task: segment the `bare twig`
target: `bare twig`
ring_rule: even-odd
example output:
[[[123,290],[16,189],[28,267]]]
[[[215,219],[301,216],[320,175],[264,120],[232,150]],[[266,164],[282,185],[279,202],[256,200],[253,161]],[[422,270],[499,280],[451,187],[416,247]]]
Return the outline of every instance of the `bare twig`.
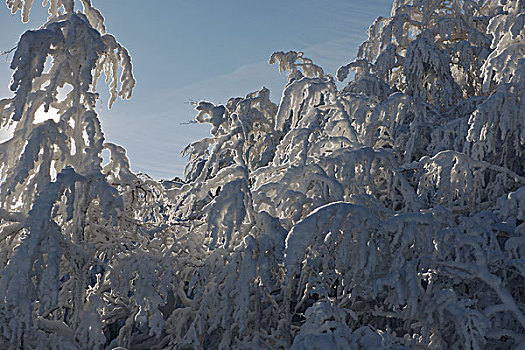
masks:
[[[199,123],[195,120],[189,119],[191,120],[189,120],[185,122],[180,122],[179,125],[197,124]]]
[[[8,55],[16,49],[17,49],[18,46],[16,46],[11,49],[0,53],[0,57],[6,55],[6,61],[8,61]]]

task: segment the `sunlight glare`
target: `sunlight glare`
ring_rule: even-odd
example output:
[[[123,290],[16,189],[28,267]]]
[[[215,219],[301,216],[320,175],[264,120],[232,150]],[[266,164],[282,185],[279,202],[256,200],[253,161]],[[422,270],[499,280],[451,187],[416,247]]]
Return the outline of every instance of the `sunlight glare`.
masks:
[[[6,142],[12,138],[16,127],[16,123],[13,123],[7,127],[4,127],[0,128],[0,144]]]

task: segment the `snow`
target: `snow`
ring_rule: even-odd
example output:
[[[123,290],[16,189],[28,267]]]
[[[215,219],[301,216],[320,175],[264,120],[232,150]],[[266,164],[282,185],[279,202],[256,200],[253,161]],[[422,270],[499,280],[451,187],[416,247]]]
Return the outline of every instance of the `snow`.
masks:
[[[266,88],[230,100],[223,105],[207,101],[196,102],[196,123],[211,124],[210,136],[192,143],[183,152],[189,157],[184,179],[156,181],[145,174],[133,174],[124,148],[106,141],[94,106],[99,97],[95,83],[103,72],[110,92],[110,106],[117,98],[130,99],[135,84],[130,55],[106,29],[101,13],[87,0],[81,0],[82,10],[75,11],[75,1],[48,0],[49,20],[40,29],[24,33],[12,61],[14,97],[0,100],[1,132],[13,134],[0,144],[0,343],[16,348],[85,349],[89,348],[290,349],[431,348],[518,348],[525,340],[525,206],[524,127],[525,87],[523,56],[525,6],[522,0],[480,1],[395,0],[390,17],[374,21],[356,59],[338,70],[336,79],[347,84],[339,89],[334,80],[301,52],[276,52],[270,58],[288,78],[278,105],[271,102]],[[33,2],[9,0],[6,6],[26,20]]]

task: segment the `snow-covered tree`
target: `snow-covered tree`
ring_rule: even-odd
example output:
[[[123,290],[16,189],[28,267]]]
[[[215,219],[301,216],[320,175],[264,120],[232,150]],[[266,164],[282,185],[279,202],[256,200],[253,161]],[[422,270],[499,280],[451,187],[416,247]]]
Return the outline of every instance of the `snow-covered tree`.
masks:
[[[145,242],[149,242],[149,232],[139,219],[146,214],[132,209],[141,205],[129,202],[127,193],[143,188],[143,181],[130,172],[125,152],[121,147],[105,142],[95,107],[97,99],[96,83],[102,71],[110,83],[110,106],[118,97],[129,98],[135,84],[128,52],[110,34],[106,34],[102,16],[88,1],[82,1],[82,11],[75,11],[73,1],[50,1],[48,21],[39,30],[27,31],[20,39],[10,67],[15,70],[11,87],[15,95],[0,102],[1,124],[13,131],[12,137],[0,145],[1,170],[0,203],[1,252],[2,256],[0,282],[0,344],[11,344],[11,348],[98,348],[115,343],[122,346],[129,346],[131,328],[140,323],[150,324],[151,334],[160,336],[159,321],[163,319],[157,305],[165,303],[162,282],[153,286],[139,276],[146,275],[166,281],[168,270],[157,264],[155,254]],[[7,1],[13,13],[21,9],[25,21],[33,1]],[[55,108],[60,119],[39,121],[37,111]],[[128,322],[116,336],[112,338],[111,331],[120,322]],[[102,165],[102,150],[110,151],[110,164]],[[134,199],[146,205],[150,198]],[[139,309],[146,321],[139,321]],[[153,289],[162,295],[156,299]]]
[[[269,60],[289,76],[278,105],[272,102],[265,88],[217,105],[204,100],[196,104],[196,122],[211,124],[210,136],[188,145],[185,180],[159,181],[130,172],[124,148],[105,142],[94,107],[97,99],[95,84],[102,71],[109,79],[112,99],[129,97],[134,84],[129,55],[105,30],[102,15],[84,0],[82,11],[74,12],[74,1],[49,1],[50,19],[41,29],[23,34],[13,61],[15,98],[1,100],[1,125],[15,130],[12,138],[1,145],[0,247],[4,257],[0,264],[0,338],[12,348],[245,349],[311,349],[411,348],[510,349],[525,343],[525,270],[524,69],[525,3],[521,0],[395,0],[390,17],[377,19],[370,28],[356,60],[340,68],[334,76],[343,83],[352,69],[356,73],[343,88],[302,52],[275,52]],[[61,119],[35,123],[35,110],[56,107]],[[27,18],[32,1],[8,1],[7,5]],[[110,151],[110,163],[102,166],[101,151]],[[71,88],[62,100],[57,97],[66,84]],[[53,60],[49,66],[44,63],[49,55]]]
[[[197,153],[196,143],[189,147],[191,169],[207,170],[201,180],[189,175],[187,190],[206,185],[197,201],[204,210],[198,220],[208,224],[222,207],[222,222],[231,222],[222,232],[231,232],[234,222],[242,238],[244,224],[257,225],[259,212],[279,220],[279,228],[287,232],[283,255],[280,248],[265,253],[278,261],[274,275],[280,282],[280,288],[253,277],[243,282],[266,288],[266,298],[251,294],[254,305],[269,298],[274,311],[267,316],[236,301],[232,290],[226,307],[210,313],[210,304],[202,295],[208,284],[202,280],[198,298],[193,298],[197,313],[189,330],[193,340],[174,344],[243,348],[247,346],[309,348],[413,347],[450,348],[507,348],[523,342],[523,268],[515,263],[522,239],[521,187],[525,184],[522,168],[519,123],[524,119],[520,83],[523,79],[517,55],[523,42],[523,26],[517,19],[523,12],[521,2],[455,1],[396,1],[390,18],[379,18],[369,29],[369,38],[361,47],[358,59],[337,71],[337,79],[344,80],[352,68],[356,71],[355,78],[339,91],[333,80],[300,52],[275,53],[269,62],[278,62],[280,70],[290,73],[274,118],[274,128],[262,152],[273,155],[273,160],[248,167],[244,159],[248,152],[232,155],[251,143],[239,136],[238,125],[251,119],[252,112],[239,119],[233,108],[204,103],[198,106],[198,121],[213,123],[212,135],[221,126],[221,136],[206,139]],[[243,270],[265,271],[252,247],[262,245],[259,235],[251,233],[255,243],[240,243],[250,268],[236,258],[239,246],[221,254],[220,271],[236,268],[227,278],[241,280]],[[235,199],[228,188],[228,203],[215,206],[227,184],[241,180],[249,186],[238,187],[243,199]],[[248,330],[230,317],[245,311],[264,329]],[[231,215],[230,205],[242,203],[256,215]],[[214,274],[209,281],[223,292],[229,292],[234,283],[221,285]],[[207,293],[212,300],[219,292],[213,288]],[[238,142],[224,149],[224,140]],[[204,228],[205,235],[214,231]],[[503,214],[510,207],[512,214]]]

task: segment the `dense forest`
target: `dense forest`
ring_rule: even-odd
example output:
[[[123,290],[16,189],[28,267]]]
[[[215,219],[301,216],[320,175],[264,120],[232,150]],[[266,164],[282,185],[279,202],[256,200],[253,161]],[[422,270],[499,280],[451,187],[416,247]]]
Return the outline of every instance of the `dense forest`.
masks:
[[[355,60],[340,68],[334,78],[300,52],[274,52],[268,61],[289,77],[278,105],[272,102],[265,88],[217,105],[207,101],[196,102],[196,122],[211,124],[210,136],[188,145],[184,152],[188,159],[185,178],[159,181],[131,171],[125,148],[106,141],[95,108],[98,100],[97,81],[105,75],[112,102],[130,97],[135,84],[130,54],[105,28],[103,15],[87,0],[43,0],[50,16],[43,26],[23,33],[11,60],[13,97],[0,100],[0,126],[13,135],[0,145],[0,349],[524,349],[525,332],[525,0],[394,0],[390,17],[379,17],[370,27]],[[27,21],[33,0],[7,0],[7,7]],[[37,120],[34,114],[42,107],[57,109],[60,119]]]

